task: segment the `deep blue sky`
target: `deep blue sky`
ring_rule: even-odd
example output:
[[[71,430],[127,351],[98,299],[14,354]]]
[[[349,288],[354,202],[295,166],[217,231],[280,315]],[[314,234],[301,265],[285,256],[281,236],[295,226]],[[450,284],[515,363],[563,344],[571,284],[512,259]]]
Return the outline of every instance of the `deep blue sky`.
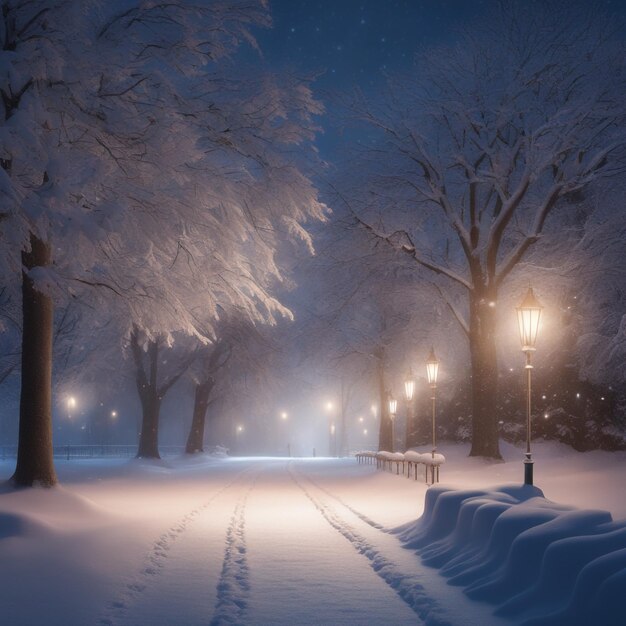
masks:
[[[273,64],[296,64],[308,70],[324,70],[318,81],[320,88],[342,88],[355,82],[364,87],[375,85],[383,71],[406,67],[419,47],[443,40],[450,36],[456,26],[481,14],[489,4],[489,0],[428,0],[420,1],[403,0],[395,1],[373,0],[271,0],[270,7],[274,23],[273,29],[262,33],[259,38],[264,55]]]
[[[333,93],[348,90],[356,86],[373,95],[384,86],[385,74],[409,67],[417,51],[425,46],[440,43],[454,36],[454,29],[460,24],[478,17],[491,0],[393,0],[269,0],[274,25],[272,29],[259,33],[258,39],[266,61],[275,68],[286,67],[318,74],[315,84],[316,92],[332,113]],[[355,138],[353,134],[342,137],[331,128],[332,119],[325,119],[321,121],[326,129],[317,142],[323,157],[333,160],[342,141]]]
[[[458,27],[481,18],[487,12],[493,9],[498,0],[270,0],[270,9],[274,24],[273,28],[256,33],[265,59],[270,66],[278,68],[287,67],[309,73],[320,72],[315,84],[316,92],[332,110],[332,92],[348,90],[356,85],[371,95],[384,88],[384,75],[408,68],[417,52],[423,48],[453,40]],[[324,158],[334,159],[340,140],[337,134],[329,130],[330,120],[326,119],[322,122],[328,131],[317,140]],[[626,16],[626,0],[600,0],[599,4],[611,12]],[[518,0],[531,10],[532,4],[544,0]],[[584,3],[588,0],[571,0]]]

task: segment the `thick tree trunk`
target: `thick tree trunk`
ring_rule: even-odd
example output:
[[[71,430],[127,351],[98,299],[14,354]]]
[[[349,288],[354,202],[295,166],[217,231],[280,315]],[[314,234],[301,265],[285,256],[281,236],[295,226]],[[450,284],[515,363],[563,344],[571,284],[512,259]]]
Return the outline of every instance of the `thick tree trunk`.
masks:
[[[497,294],[486,291],[481,293],[471,293],[470,298],[470,329],[469,336],[471,367],[472,412],[472,444],[470,456],[479,456],[500,459],[497,409],[498,373],[495,334],[496,326],[496,302]]]
[[[339,447],[338,456],[342,457],[344,456],[348,456],[349,450],[347,415],[347,406],[349,402],[349,397],[348,390],[342,377],[341,384],[341,397],[339,427]]]
[[[23,311],[22,354],[19,439],[16,469],[12,479],[17,486],[31,486],[35,484],[50,486],[56,484],[57,480],[53,459],[51,396],[52,360],[53,303],[50,297],[36,290],[25,270],[22,275],[22,305]],[[51,250],[48,244],[31,234],[31,252],[22,251],[22,263],[26,270],[49,266],[51,261]]]
[[[377,373],[380,411],[379,440],[379,451],[391,451],[392,447],[392,425],[389,413],[388,400],[384,374],[384,353],[378,360],[378,369]]]
[[[150,389],[141,397],[142,409],[142,424],[137,455],[137,458],[160,458],[158,443],[159,419],[161,400],[157,397],[156,390]]]
[[[214,384],[214,380],[210,379],[196,385],[195,392],[193,415],[191,426],[188,437],[186,447],[186,453],[191,454],[199,452],[203,452],[203,446],[206,416],[210,394]]]
[[[161,401],[157,384],[158,364],[158,345],[157,341],[151,341],[148,348],[149,374],[146,378],[143,368],[139,362],[137,373],[137,386],[142,406],[142,424],[137,455],[137,458],[160,458],[158,445],[159,418]],[[132,340],[136,341],[136,335]]]

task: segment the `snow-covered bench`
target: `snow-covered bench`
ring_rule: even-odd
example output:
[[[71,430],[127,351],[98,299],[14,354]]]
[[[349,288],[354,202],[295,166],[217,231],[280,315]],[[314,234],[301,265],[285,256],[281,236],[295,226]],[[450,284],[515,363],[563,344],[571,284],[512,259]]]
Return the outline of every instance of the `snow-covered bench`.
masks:
[[[439,482],[439,468],[445,461],[444,455],[437,453],[420,453],[414,450],[410,450],[404,453],[394,453],[386,451],[379,451],[375,456],[378,469],[387,469],[392,470],[394,463],[398,476],[401,463],[404,476],[406,466],[407,470],[407,478],[411,477],[411,467],[416,481],[417,479],[417,465],[423,465],[425,469],[425,481],[432,483]]]
[[[356,458],[359,463],[372,464],[376,461],[376,453],[371,451],[361,451],[354,454]]]
[[[400,464],[402,464],[403,473],[404,475],[404,455],[401,453],[396,453],[385,451],[380,451],[376,454],[377,468],[387,469],[387,465],[390,471],[393,467],[394,462],[396,469],[396,474],[400,474],[399,473]]]

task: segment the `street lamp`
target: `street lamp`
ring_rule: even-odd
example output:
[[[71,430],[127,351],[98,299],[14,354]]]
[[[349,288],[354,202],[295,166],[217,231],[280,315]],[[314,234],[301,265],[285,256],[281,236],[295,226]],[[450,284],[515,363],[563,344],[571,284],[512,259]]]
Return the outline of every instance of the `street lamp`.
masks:
[[[67,400],[68,415],[68,419],[71,419],[71,416],[72,410],[76,408],[76,401],[75,397],[71,396],[69,396]]]
[[[432,346],[426,365],[428,382],[431,388],[432,416],[432,456],[433,460],[436,450],[436,389],[439,365],[439,361],[436,356]]]
[[[390,416],[391,424],[391,452],[394,452],[395,444],[394,446],[395,441],[394,424],[395,418],[397,411],[397,401],[389,391],[388,396],[388,404]]]
[[[527,375],[527,425],[526,450],[524,464],[524,485],[533,485],[533,463],[531,453],[531,374],[533,367],[531,363],[531,356],[534,351],[541,317],[541,313],[543,308],[535,296],[531,287],[529,287],[526,295],[520,305],[516,308],[517,312],[519,332],[522,349],[526,356],[526,363],[525,368]]]
[[[284,411],[280,413],[280,417],[284,420],[287,420],[288,416],[287,412]]]
[[[409,450],[410,436],[412,432],[413,420],[413,407],[412,400],[414,395],[415,385],[415,379],[411,368],[409,368],[404,383],[405,396],[407,403],[407,414],[405,434],[405,449]]]

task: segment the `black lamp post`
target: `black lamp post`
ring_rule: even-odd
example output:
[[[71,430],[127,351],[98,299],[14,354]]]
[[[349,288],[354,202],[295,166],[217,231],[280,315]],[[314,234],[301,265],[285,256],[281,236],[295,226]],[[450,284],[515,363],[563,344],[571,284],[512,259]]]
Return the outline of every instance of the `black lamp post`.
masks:
[[[388,397],[388,401],[389,409],[391,424],[391,452],[394,452],[395,445],[394,444],[395,433],[394,432],[394,426],[395,418],[397,411],[397,401],[389,391]]]
[[[525,368],[527,375],[527,425],[526,450],[524,464],[524,485],[533,485],[533,464],[531,452],[531,375],[533,367],[531,361],[531,356],[535,349],[542,309],[543,308],[535,296],[530,286],[527,293],[522,302],[517,308],[518,325],[522,350],[526,356],[526,363]]]
[[[428,382],[431,388],[432,416],[432,455],[433,459],[436,452],[436,388],[438,375],[439,361],[436,356],[433,348],[431,346],[431,350],[426,365]]]

